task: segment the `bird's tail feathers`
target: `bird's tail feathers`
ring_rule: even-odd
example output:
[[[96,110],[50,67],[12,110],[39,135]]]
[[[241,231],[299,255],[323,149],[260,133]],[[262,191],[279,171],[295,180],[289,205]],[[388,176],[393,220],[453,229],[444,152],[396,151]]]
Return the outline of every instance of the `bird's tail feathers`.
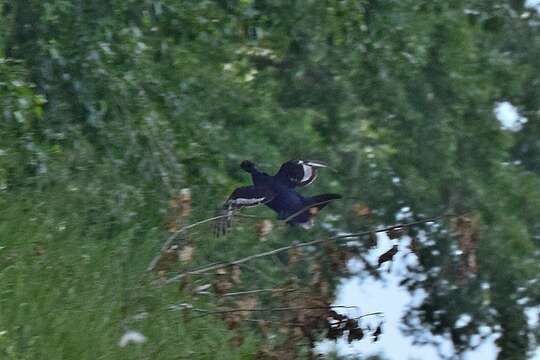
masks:
[[[330,202],[334,200],[342,198],[343,197],[339,194],[332,193],[328,193],[326,194],[322,194],[314,196],[309,198],[308,203],[308,204],[312,205],[314,205],[309,208],[312,209],[316,209],[316,211],[320,211],[323,208]]]

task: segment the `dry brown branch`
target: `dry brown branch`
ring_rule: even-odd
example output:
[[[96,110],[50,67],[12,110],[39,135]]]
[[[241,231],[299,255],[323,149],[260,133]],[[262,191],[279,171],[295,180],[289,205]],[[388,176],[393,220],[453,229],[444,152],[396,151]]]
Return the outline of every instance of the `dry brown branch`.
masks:
[[[264,257],[283,252],[291,249],[305,247],[315,245],[333,240],[339,242],[352,238],[356,238],[369,235],[369,234],[376,233],[386,232],[393,229],[400,228],[406,228],[425,223],[434,221],[444,217],[455,216],[455,215],[445,214],[404,224],[399,224],[376,230],[371,230],[360,232],[343,235],[334,236],[327,239],[320,239],[307,242],[290,245],[260,253],[252,255],[239,259],[228,262],[220,263],[190,271],[187,271],[167,280],[166,283],[175,282],[188,275],[204,273],[229,266],[241,264],[252,260]]]
[[[215,216],[210,218],[204,219],[200,221],[184,226],[169,236],[162,246],[158,255],[153,258],[146,270],[148,272],[153,270],[159,261],[163,253],[169,248],[171,244],[179,235],[187,230],[206,223],[231,216],[228,214],[223,215]],[[246,218],[254,218],[259,219],[264,217],[254,215],[242,214],[238,212],[240,210],[236,210],[236,212],[232,215],[234,216]]]
[[[293,327],[303,327],[304,325],[303,323],[299,323],[285,322],[272,320],[258,319],[240,319],[240,321],[245,322],[251,322],[256,323],[265,322],[269,324],[276,324]]]
[[[168,249],[171,244],[177,237],[179,235],[187,230],[205,223],[217,220],[223,218],[230,216],[226,214],[227,215],[222,215],[209,218],[184,226],[169,236],[165,242],[162,246],[158,255],[153,258],[146,270],[147,271],[152,271],[161,257],[163,253]]]
[[[302,213],[307,210],[317,206],[318,205],[326,204],[332,201],[333,201],[333,199],[331,200],[327,200],[315,203],[305,207],[294,213],[285,219],[284,218],[283,222],[287,222],[289,221],[298,215]]]
[[[299,291],[299,289],[287,289],[273,288],[269,288],[267,289],[260,289],[241,291],[224,293],[222,294],[216,294],[212,292],[208,291],[198,291],[195,293],[202,295],[218,295],[221,297],[230,297],[248,295],[267,292],[276,293],[286,293],[290,292]]]
[[[177,237],[179,235],[187,230],[203,224],[209,222],[217,220],[231,216],[230,214],[225,214],[205,219],[182,227],[171,235],[169,237],[162,246],[160,250],[159,254],[154,257],[145,271],[152,271],[155,267],[164,252],[168,249],[171,244]],[[328,200],[309,205],[303,208],[282,221],[286,222],[305,211],[312,207],[330,202],[332,200]],[[246,218],[257,218],[255,219],[266,218],[260,216],[244,214],[239,213],[240,209],[236,210],[233,210],[233,216],[241,217]]]
[[[335,305],[328,306],[301,307],[288,307],[266,308],[243,308],[233,309],[215,310],[215,311],[196,308],[186,308],[184,309],[197,312],[201,312],[202,314],[191,318],[195,318],[207,316],[239,312],[273,312],[305,310],[329,309],[342,308],[352,309],[356,309],[359,307],[355,306]]]
[[[271,324],[276,324],[294,327],[301,327],[305,326],[305,323],[296,323],[277,321],[273,320],[259,319],[241,319],[240,321],[257,323],[261,322],[265,322]],[[366,314],[356,317],[352,318],[348,318],[348,319],[353,320],[359,320],[359,319],[371,316],[383,316],[383,312],[374,312]],[[333,325],[340,322],[341,321],[336,321]]]
[[[270,292],[274,293],[281,292],[285,293],[297,291],[299,289],[292,288],[294,289],[287,289],[273,288],[270,288],[266,289],[259,289],[242,291],[225,293],[221,296],[225,297],[240,296],[242,295],[253,294],[257,293]]]

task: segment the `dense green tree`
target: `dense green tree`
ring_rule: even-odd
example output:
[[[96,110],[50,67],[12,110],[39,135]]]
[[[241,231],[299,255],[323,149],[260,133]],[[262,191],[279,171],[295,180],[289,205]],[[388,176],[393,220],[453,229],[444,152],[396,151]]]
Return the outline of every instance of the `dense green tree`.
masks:
[[[353,231],[395,222],[397,213],[408,207],[407,221],[445,212],[467,214],[463,223],[450,220],[413,230],[419,241],[418,266],[410,269],[403,285],[427,294],[421,305],[410,309],[404,320],[408,332],[421,341],[426,333],[451,337],[457,355],[477,345],[474,334],[498,333],[499,359],[525,359],[537,343],[538,329],[527,320],[527,310],[540,305],[539,271],[540,191],[540,74],[538,62],[540,31],[538,14],[520,1],[288,1],[248,0],[197,1],[177,0],[113,1],[0,1],[0,239],[0,354],[9,358],[72,357],[86,349],[83,358],[123,356],[116,343],[124,327],[139,326],[152,339],[132,356],[172,358],[179,352],[211,359],[215,351],[223,351],[223,358],[254,357],[260,337],[249,335],[240,350],[233,350],[221,320],[184,323],[165,308],[181,299],[211,304],[166,286],[157,291],[143,271],[167,235],[164,228],[169,199],[188,186],[193,194],[193,221],[210,215],[229,191],[244,179],[236,165],[244,158],[255,160],[270,172],[287,158],[318,158],[327,160],[338,170],[335,176],[321,177],[319,187],[347,195],[325,220],[334,227]],[[264,243],[256,239],[248,223],[243,223],[225,240],[209,240],[209,231],[193,234],[198,247],[194,262],[219,261],[313,237],[313,233],[280,229]],[[502,130],[493,111],[496,102],[511,101],[527,120],[520,132]],[[246,275],[254,285],[283,279],[282,270],[271,260],[260,265],[268,280],[254,273]],[[351,209],[365,203],[372,211],[371,219],[359,218]],[[150,320],[133,321],[136,313],[146,313]],[[299,268],[297,276],[305,279],[310,271]],[[369,247],[361,243],[358,256]]]

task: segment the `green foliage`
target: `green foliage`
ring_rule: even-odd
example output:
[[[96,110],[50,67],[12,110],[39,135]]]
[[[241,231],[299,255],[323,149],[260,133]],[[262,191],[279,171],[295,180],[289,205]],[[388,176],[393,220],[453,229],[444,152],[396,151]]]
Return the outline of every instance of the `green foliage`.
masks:
[[[3,203],[1,231],[3,235],[2,249],[2,269],[0,276],[2,283],[2,313],[0,327],[4,332],[0,339],[2,359],[81,358],[87,359],[136,357],[141,358],[175,358],[179,356],[189,358],[197,354],[197,358],[213,359],[217,352],[222,358],[235,359],[252,356],[257,341],[247,334],[244,344],[238,348],[233,347],[223,325],[201,319],[187,322],[181,311],[169,309],[170,305],[181,302],[177,289],[169,288],[157,291],[153,285],[141,278],[140,270],[148,258],[139,256],[145,241],[152,241],[159,237],[160,231],[143,224],[131,226],[115,233],[104,232],[104,224],[89,225],[77,210],[86,208],[76,192],[67,193],[63,190],[51,189],[46,197],[35,193],[33,198],[21,202],[21,197],[7,197]],[[122,348],[118,346],[119,339],[128,328],[140,331],[147,339],[146,343]],[[6,209],[6,203],[12,204]]]
[[[144,270],[166,236],[165,225],[169,198],[187,186],[193,192],[193,221],[208,217],[231,189],[245,181],[236,164],[248,157],[270,172],[287,158],[321,158],[337,169],[336,176],[321,177],[317,191],[345,192],[347,196],[326,220],[337,228],[352,230],[395,221],[396,212],[407,206],[413,219],[449,211],[473,213],[479,220],[478,270],[464,283],[457,236],[451,234],[452,224],[425,228],[417,267],[410,270],[407,286],[428,294],[420,307],[412,308],[404,319],[410,333],[420,336],[426,331],[451,337],[458,353],[473,347],[470,339],[483,326],[499,334],[500,359],[524,359],[536,343],[538,330],[527,322],[526,310],[540,304],[537,267],[540,208],[539,102],[540,98],[538,13],[524,9],[522,2],[460,1],[222,1],[153,0],[149,1],[0,1],[0,254],[0,355],[9,358],[164,358],[189,357],[254,358],[260,339],[255,335],[244,336],[244,344],[237,350],[228,341],[232,336],[219,319],[188,322],[166,308],[174,303],[199,301],[202,307],[213,305],[170,287],[156,288]],[[197,254],[192,266],[235,258],[312,237],[314,233],[278,228],[265,243],[257,241],[250,222],[242,222],[226,239],[210,240],[207,229],[194,234]],[[492,112],[495,102],[510,100],[528,120],[521,132],[502,131]],[[254,286],[285,279],[274,261],[259,264],[266,280],[253,273],[245,277]],[[116,346],[124,327],[140,329],[149,342],[125,349]],[[370,220],[359,219],[350,208],[361,201],[374,211]],[[455,322],[467,313],[472,319],[468,325],[456,329]],[[135,313],[148,312],[148,319],[132,320]],[[299,282],[310,274],[298,265]]]

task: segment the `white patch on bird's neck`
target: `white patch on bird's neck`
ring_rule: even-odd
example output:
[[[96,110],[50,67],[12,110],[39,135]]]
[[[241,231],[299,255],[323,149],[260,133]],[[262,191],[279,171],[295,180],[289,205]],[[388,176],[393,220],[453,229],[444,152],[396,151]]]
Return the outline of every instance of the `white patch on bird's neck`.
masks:
[[[304,175],[301,181],[302,182],[308,181],[312,176],[313,174],[313,170],[310,166],[302,164]]]

